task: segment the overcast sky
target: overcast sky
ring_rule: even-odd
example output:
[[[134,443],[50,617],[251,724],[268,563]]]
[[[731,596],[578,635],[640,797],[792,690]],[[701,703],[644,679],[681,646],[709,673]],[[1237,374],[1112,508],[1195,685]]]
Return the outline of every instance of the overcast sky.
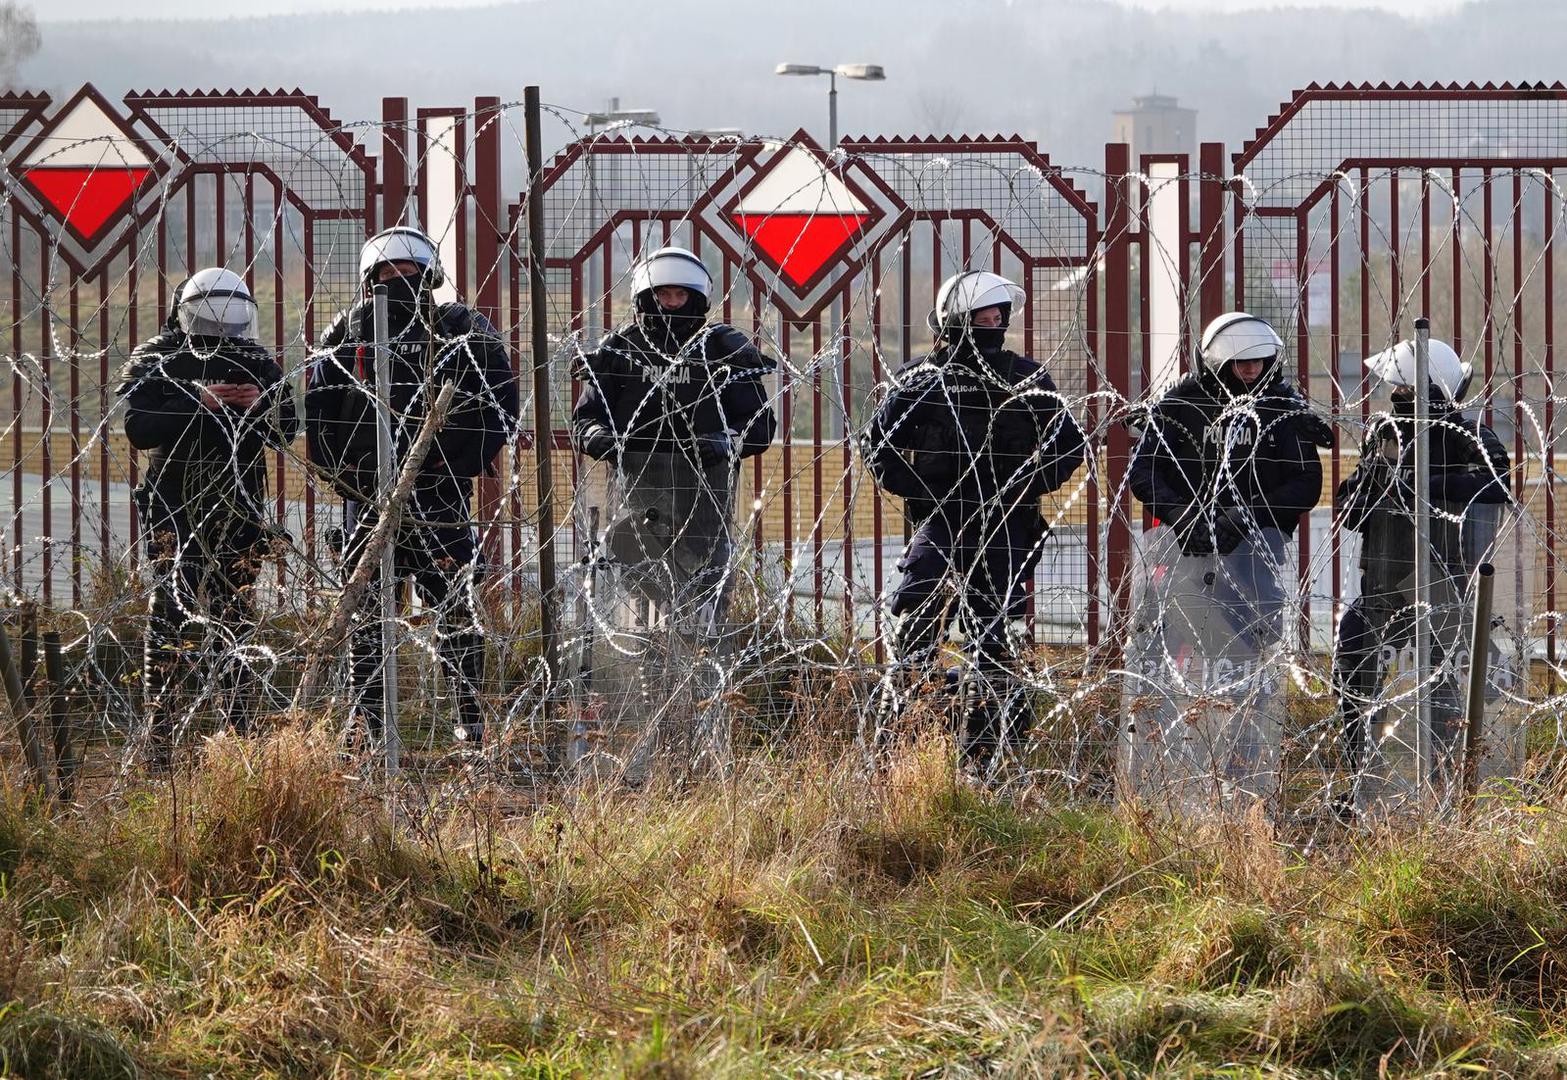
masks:
[[[208,0],[140,0],[130,9],[120,0],[32,0],[32,5],[41,22],[61,20],[90,20],[111,18],[214,17],[223,7]],[[1168,8],[1186,11],[1233,11],[1263,9],[1285,6],[1298,7],[1378,8],[1407,15],[1440,14],[1457,6],[1457,0],[1118,0],[1125,5],[1154,9]],[[494,0],[327,0],[249,0],[233,9],[235,14],[250,16],[303,12],[316,13],[332,10],[352,10],[404,8],[482,7]],[[650,10],[646,0],[626,0],[627,5],[645,13]],[[721,17],[721,6],[715,4],[715,17]]]

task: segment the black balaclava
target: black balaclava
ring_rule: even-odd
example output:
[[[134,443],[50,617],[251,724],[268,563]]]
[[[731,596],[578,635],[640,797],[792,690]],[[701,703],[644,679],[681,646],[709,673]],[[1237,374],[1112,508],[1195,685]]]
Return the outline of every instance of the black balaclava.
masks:
[[[1270,387],[1279,375],[1279,358],[1276,352],[1272,357],[1265,359],[1259,375],[1250,385],[1240,379],[1234,369],[1234,361],[1226,362],[1217,373],[1217,380],[1231,396],[1241,396],[1258,393]]]
[[[1002,303],[992,306],[999,307],[1001,314],[1001,324],[996,327],[977,327],[972,324],[972,313],[966,314],[961,320],[950,325],[943,331],[943,338],[956,354],[971,349],[982,357],[992,357],[1003,349],[1011,315],[1012,303]]]
[[[376,281],[374,269],[366,286],[366,297],[373,301],[374,291],[378,285],[384,285],[387,291],[388,329],[393,341],[418,336],[426,330],[432,303],[432,291],[429,285],[430,273],[427,267],[415,274],[395,276],[384,282]],[[363,323],[359,330],[366,341],[374,338],[373,302],[363,308]]]
[[[1445,415],[1458,411],[1457,406],[1447,397],[1446,393],[1434,380],[1429,385],[1429,399],[1428,410],[1433,417]],[[1395,416],[1401,419],[1413,419],[1415,412],[1415,397],[1412,392],[1402,393],[1395,392],[1391,396],[1391,410]],[[1395,391],[1409,389],[1396,386]]]
[[[673,356],[702,329],[709,309],[707,298],[695,289],[687,289],[687,300],[680,308],[666,310],[659,304],[654,289],[646,289],[636,295],[634,302],[637,322],[649,343],[662,354]]]

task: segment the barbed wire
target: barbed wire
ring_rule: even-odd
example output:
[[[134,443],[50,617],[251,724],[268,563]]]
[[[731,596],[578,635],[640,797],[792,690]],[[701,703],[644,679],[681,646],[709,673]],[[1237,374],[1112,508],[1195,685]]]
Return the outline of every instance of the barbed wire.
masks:
[[[367,605],[321,699],[295,701],[308,644],[333,611],[386,489],[306,449],[306,434],[342,429],[362,468],[376,416],[358,248],[379,226],[421,221],[446,262],[447,284],[401,323],[389,426],[406,449],[444,377],[459,396],[397,532],[400,774],[410,790],[437,802],[489,784],[522,794],[573,776],[643,784],[655,771],[722,776],[736,753],[804,737],[840,739],[873,769],[891,741],[945,724],[975,782],[1086,799],[1122,794],[1179,808],[1255,806],[1311,828],[1424,794],[1457,799],[1472,611],[1484,561],[1495,580],[1481,775],[1514,784],[1549,767],[1562,740],[1555,645],[1555,235],[1565,207],[1554,172],[1536,166],[1375,168],[1169,177],[1055,165],[1022,140],[848,142],[826,151],[791,139],[576,130],[574,109],[545,107],[575,137],[542,176],[551,425],[538,431],[531,389],[528,199],[481,208],[467,160],[476,140],[523,149],[518,103],[445,118],[461,138],[418,122],[404,217],[379,221],[374,163],[356,148],[380,125],[337,126],[294,108],[168,100],[157,122],[168,155],[132,198],[134,222],[96,247],[63,230],[28,172],[85,152],[79,141],[16,139],[0,219],[2,341],[13,387],[4,430],[6,579],[12,636],[60,633],[83,796],[111,797],[225,725],[259,731],[300,706],[338,726],[345,759],[373,771],[382,624]],[[1405,652],[1422,607],[1391,552],[1413,566],[1414,514],[1406,482],[1414,429],[1361,361],[1411,334],[1416,313],[1476,369],[1471,389],[1429,429],[1443,469],[1484,473],[1466,497],[1433,497],[1429,676],[1417,683]],[[177,332],[136,354],[167,323],[177,283],[201,266],[226,266],[246,279],[257,302],[259,412],[214,399],[232,350],[191,347]],[[1215,283],[1224,304],[1266,319],[1281,339],[1277,363],[1253,386],[1195,360],[1201,298]],[[713,280],[705,313],[655,341],[660,313],[632,295],[635,267],[671,243],[693,251]],[[977,270],[1022,287],[998,354],[960,317],[926,327],[943,279]],[[1184,204],[1209,184],[1231,192],[1230,268],[1197,259],[1203,237],[1154,223],[1150,208],[1166,187]],[[1273,515],[1266,483],[1286,456],[1321,489],[1303,513]],[[1139,462],[1191,487],[1181,519],[1136,500]],[[528,439],[550,445],[560,524],[542,538]],[[1180,283],[1175,316],[1148,307],[1155,274]],[[585,401],[602,410],[602,453],[586,454]],[[105,172],[142,151],[94,139]],[[1358,490],[1378,493],[1355,528],[1341,513]],[[1297,190],[1327,193],[1287,216],[1269,211]],[[541,555],[560,571],[557,593],[543,597]],[[162,432],[139,447],[131,413]]]

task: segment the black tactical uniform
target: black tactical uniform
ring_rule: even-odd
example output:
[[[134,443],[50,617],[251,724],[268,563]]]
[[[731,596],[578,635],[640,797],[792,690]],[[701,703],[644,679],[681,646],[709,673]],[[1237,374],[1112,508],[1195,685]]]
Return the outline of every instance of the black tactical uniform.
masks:
[[[1180,535],[1183,555],[1230,554],[1246,539],[1268,531],[1267,545],[1278,556],[1304,516],[1320,502],[1323,473],[1316,447],[1333,445],[1331,428],[1309,410],[1306,400],[1284,379],[1275,362],[1254,382],[1254,391],[1236,378],[1231,367],[1191,374],[1172,388],[1137,421],[1144,428],[1129,469],[1130,490],[1159,522],[1173,526]]]
[[[1262,650],[1282,639],[1285,594],[1282,585],[1285,549],[1301,520],[1320,501],[1323,473],[1316,447],[1332,445],[1332,430],[1284,378],[1275,353],[1250,386],[1237,377],[1232,363],[1204,367],[1176,384],[1136,422],[1144,428],[1129,468],[1129,487],[1158,522],[1175,528],[1183,556],[1219,555],[1210,599],[1224,610],[1241,639]]]
[[[1340,618],[1333,669],[1334,686],[1340,700],[1345,756],[1353,769],[1363,765],[1367,722],[1386,674],[1388,654],[1413,640],[1413,596],[1408,588],[1414,571],[1414,444],[1413,397],[1394,396],[1393,413],[1374,416],[1355,471],[1339,486],[1338,495],[1344,526],[1362,533],[1361,592]],[[1434,573],[1460,583],[1473,567],[1463,565],[1464,551],[1458,521],[1472,505],[1501,505],[1510,501],[1508,488],[1509,454],[1491,428],[1463,414],[1439,393],[1433,393],[1429,408],[1429,490],[1435,511],[1431,516]],[[1433,665],[1441,664],[1444,634],[1433,636]],[[1443,716],[1456,715],[1459,701],[1436,701]],[[1452,697],[1457,688],[1443,684],[1437,697]],[[1452,739],[1455,731],[1437,733]]]
[[[897,567],[903,575],[891,598],[897,676],[905,684],[934,661],[955,613],[963,633],[969,668],[965,686],[964,761],[983,767],[1000,748],[1004,731],[1013,746],[1022,745],[1034,721],[1032,708],[1008,689],[1013,664],[1006,627],[1026,614],[1027,586],[1042,554],[1047,527],[1040,511],[1039,498],[1062,487],[1082,462],[1086,441],[1049,375],[1035,360],[1001,348],[1002,329],[948,335],[956,340],[898,371],[862,442],[867,465],[883,490],[903,498],[914,533]]]
[[[398,460],[406,455],[443,382],[455,383],[453,404],[424,464],[395,537],[395,572],[411,579],[423,603],[439,614],[439,660],[455,697],[460,736],[476,744],[482,739],[484,720],[478,697],[484,666],[483,641],[474,611],[473,580],[481,570],[471,511],[474,478],[487,470],[514,430],[519,408],[516,380],[501,336],[483,316],[458,303],[434,304],[413,277],[390,281],[391,403]],[[352,569],[378,519],[372,300],[366,297],[338,316],[321,340],[322,351],[312,362],[305,401],[311,461],[325,472],[336,492],[358,506],[347,537],[345,566]],[[352,640],[352,677],[355,694],[373,736],[381,735],[383,705],[381,629],[374,618],[359,621]]]
[[[627,505],[619,507],[604,536],[609,556],[624,567],[638,568],[647,591],[661,597],[719,601],[710,606],[709,616],[721,615],[722,598],[710,590],[720,586],[732,552],[731,505],[738,461],[769,449],[778,426],[763,378],[776,367],[747,336],[726,324],[705,324],[706,298],[692,291],[684,308],[663,312],[649,291],[637,296],[638,319],[608,336],[595,351],[586,355],[577,373],[583,387],[573,414],[572,441],[586,456],[616,465]]]
[[[252,339],[189,336],[172,312],[162,332],[136,348],[121,375],[117,393],[125,402],[124,426],[131,446],[150,453],[146,473],[136,492],[153,586],[144,669],[153,764],[167,764],[175,733],[178,692],[193,672],[190,648],[204,637],[214,650],[210,686],[232,701],[228,719],[238,731],[247,731],[257,696],[244,663],[232,655],[257,627],[250,593],[276,530],[267,509],[267,450],[285,448],[298,432],[294,396],[272,354]],[[250,410],[203,405],[202,388],[209,383],[253,384],[262,393]]]

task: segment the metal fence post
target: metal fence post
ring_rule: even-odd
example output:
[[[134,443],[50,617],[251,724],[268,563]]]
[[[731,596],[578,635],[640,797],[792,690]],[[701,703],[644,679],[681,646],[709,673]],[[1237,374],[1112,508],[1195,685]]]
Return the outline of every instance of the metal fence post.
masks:
[[[1430,672],[1431,598],[1429,464],[1429,319],[1423,316],[1415,320],[1415,370],[1414,481],[1414,581],[1415,588],[1416,764],[1415,774],[1417,790],[1423,790],[1429,782],[1431,763],[1428,759],[1435,747],[1431,731],[1427,679]]]
[[[384,229],[406,221],[408,196],[408,164],[407,160],[408,138],[408,99],[404,97],[384,97],[382,104],[381,207],[380,227]]]
[[[1199,261],[1199,306],[1201,327],[1205,325],[1226,311],[1224,274],[1227,239],[1225,232],[1225,195],[1228,190],[1224,157],[1224,143],[1206,142],[1201,144],[1199,155],[1199,226],[1200,238]]]
[[[501,194],[500,133],[503,114],[498,97],[477,97],[475,103],[473,147],[474,167],[474,209],[473,244],[475,271],[474,303],[477,309],[497,329],[501,322],[501,278],[504,265],[501,256],[505,225]],[[501,503],[501,487],[495,460],[485,463],[477,481],[481,545],[486,567],[500,567],[504,561],[502,534],[498,521]]]
[[[382,722],[385,762],[388,773],[397,773],[400,762],[400,734],[398,726],[398,679],[396,622],[398,593],[398,581],[395,571],[396,539],[394,535],[383,547],[380,557],[379,610],[382,651]],[[382,514],[390,512],[389,504],[397,477],[396,449],[393,436],[391,406],[391,373],[388,314],[388,291],[385,285],[377,285],[373,291],[374,359],[377,404],[376,427],[379,496]]]
[[[1129,198],[1130,146],[1113,142],[1105,147],[1106,180],[1104,350],[1107,376],[1112,390],[1127,404],[1131,401],[1130,373],[1131,315],[1129,286],[1130,278],[1131,207]],[[1129,601],[1131,499],[1126,484],[1131,449],[1129,432],[1124,422],[1112,414],[1106,436],[1107,562],[1112,623],[1118,641]]]

